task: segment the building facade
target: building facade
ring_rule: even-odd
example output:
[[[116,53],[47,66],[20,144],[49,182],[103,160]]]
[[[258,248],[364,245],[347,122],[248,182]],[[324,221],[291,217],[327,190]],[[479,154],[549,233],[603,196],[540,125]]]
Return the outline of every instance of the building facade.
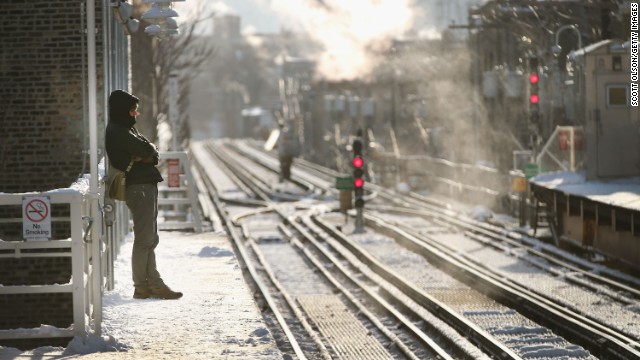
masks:
[[[92,34],[92,30],[87,31],[87,2],[59,0],[12,0],[0,2],[0,12],[5,17],[0,24],[0,135],[0,192],[7,193],[41,192],[68,187],[83,174],[90,172],[89,158],[88,71],[96,71],[97,85],[98,140],[102,143],[108,88],[126,86],[128,77],[128,42],[120,25],[114,20],[109,1],[95,0],[96,69],[88,69],[87,34]],[[33,294],[0,294],[0,330],[22,328],[37,328],[44,324],[67,329],[73,321],[72,293],[37,293]],[[21,285],[64,284],[71,281],[71,258],[36,258],[4,257],[0,263],[0,285]],[[65,346],[69,339],[20,339],[0,341],[0,345],[27,348],[43,345]],[[22,241],[22,223],[0,223],[0,241]],[[70,238],[68,225],[58,225],[52,221],[52,240]],[[1,206],[0,218],[20,218],[22,214],[21,206]],[[52,218],[69,216],[69,205],[54,205],[51,210]]]

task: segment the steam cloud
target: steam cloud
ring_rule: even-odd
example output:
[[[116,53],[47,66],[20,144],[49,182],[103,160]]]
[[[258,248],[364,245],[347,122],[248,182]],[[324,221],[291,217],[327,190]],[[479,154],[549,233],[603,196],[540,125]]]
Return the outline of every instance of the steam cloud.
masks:
[[[302,28],[308,35],[322,46],[323,52],[319,54],[317,67],[318,75],[328,80],[350,80],[368,75],[379,60],[375,54],[388,48],[393,38],[401,35],[411,28],[414,16],[411,6],[411,0],[272,0],[271,8],[283,16],[289,22],[293,22]]]

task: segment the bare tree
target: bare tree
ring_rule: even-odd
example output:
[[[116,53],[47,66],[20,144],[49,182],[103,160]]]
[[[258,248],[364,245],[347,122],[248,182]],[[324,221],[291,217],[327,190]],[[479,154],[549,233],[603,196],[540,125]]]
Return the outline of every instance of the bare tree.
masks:
[[[153,105],[148,107],[144,126],[147,134],[155,138],[156,134],[155,127],[161,114],[168,114],[169,107],[168,88],[169,77],[173,74],[177,74],[179,79],[179,90],[178,107],[183,110],[180,114],[177,129],[178,143],[185,145],[190,136],[188,125],[187,112],[190,84],[193,79],[198,73],[201,66],[214,55],[214,49],[209,43],[199,40],[198,32],[202,24],[213,19],[213,12],[205,12],[204,5],[201,1],[198,8],[195,12],[196,17],[181,25],[180,35],[157,38],[150,37],[143,33],[137,34],[136,39],[132,39],[132,60],[133,84],[134,92],[144,100],[149,101]],[[136,3],[136,13],[141,14],[148,9],[148,5],[143,4],[141,0]]]

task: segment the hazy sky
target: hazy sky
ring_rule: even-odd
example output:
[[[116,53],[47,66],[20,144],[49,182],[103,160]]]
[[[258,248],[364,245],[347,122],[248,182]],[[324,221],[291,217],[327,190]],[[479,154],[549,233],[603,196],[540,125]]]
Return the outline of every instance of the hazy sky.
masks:
[[[277,33],[283,28],[307,34],[321,49],[317,54],[310,55],[316,63],[316,70],[320,75],[333,80],[345,80],[361,77],[369,73],[379,60],[372,55],[384,53],[392,44],[393,39],[401,38],[409,32],[422,37],[440,37],[440,31],[452,21],[459,23],[466,22],[466,12],[468,4],[479,0],[189,0],[175,3],[175,8],[184,19],[203,12],[203,8],[218,15],[231,14],[238,15],[241,20],[241,31],[245,34],[256,32],[265,33]],[[213,22],[209,20],[207,29],[203,29],[203,33],[210,33]]]
[[[233,14],[241,16],[242,28],[243,32],[250,30],[271,33],[280,31],[281,27],[296,29],[304,25],[299,24],[313,8],[323,8],[320,4],[326,4],[324,8],[347,7],[362,9],[388,2],[384,0],[345,0],[341,1],[333,0],[188,0],[175,2],[175,7],[183,19],[196,9],[201,8],[201,4],[206,4],[207,9],[218,14]],[[441,27],[453,20],[458,23],[466,22],[467,9],[470,4],[482,2],[480,0],[397,0],[398,7],[406,6],[412,9],[413,14],[410,25],[419,31],[435,27]],[[386,17],[387,20],[393,21],[391,17]]]
[[[180,14],[182,19],[192,15],[193,9],[199,8],[199,4],[206,4],[208,10],[213,11],[217,14],[233,14],[241,16],[242,30],[244,31],[253,29],[257,32],[275,33],[280,31],[280,20],[278,14],[269,8],[268,0],[188,0],[174,3],[176,9]],[[211,31],[211,27],[208,27],[206,31]]]

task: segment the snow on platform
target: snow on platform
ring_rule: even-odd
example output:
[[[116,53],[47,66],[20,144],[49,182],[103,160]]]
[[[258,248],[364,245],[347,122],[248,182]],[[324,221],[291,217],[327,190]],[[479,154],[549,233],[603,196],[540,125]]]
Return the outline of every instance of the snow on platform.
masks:
[[[593,181],[587,181],[583,172],[577,172],[561,171],[563,172],[544,173],[529,180],[536,185],[561,192],[570,195],[583,197],[592,201],[618,207],[629,209],[636,211],[640,211],[640,177]]]
[[[25,352],[10,348],[0,348],[0,359],[155,359],[279,359],[283,358],[266,326],[258,308],[246,283],[228,238],[222,233],[205,233],[199,234],[161,231],[159,244],[156,250],[158,268],[165,282],[174,290],[183,292],[184,296],[179,300],[133,299],[133,287],[131,279],[131,260],[132,238],[123,245],[115,265],[116,278],[114,290],[105,293],[103,301],[103,337],[90,337],[84,341],[75,338],[66,348],[44,347]]]

